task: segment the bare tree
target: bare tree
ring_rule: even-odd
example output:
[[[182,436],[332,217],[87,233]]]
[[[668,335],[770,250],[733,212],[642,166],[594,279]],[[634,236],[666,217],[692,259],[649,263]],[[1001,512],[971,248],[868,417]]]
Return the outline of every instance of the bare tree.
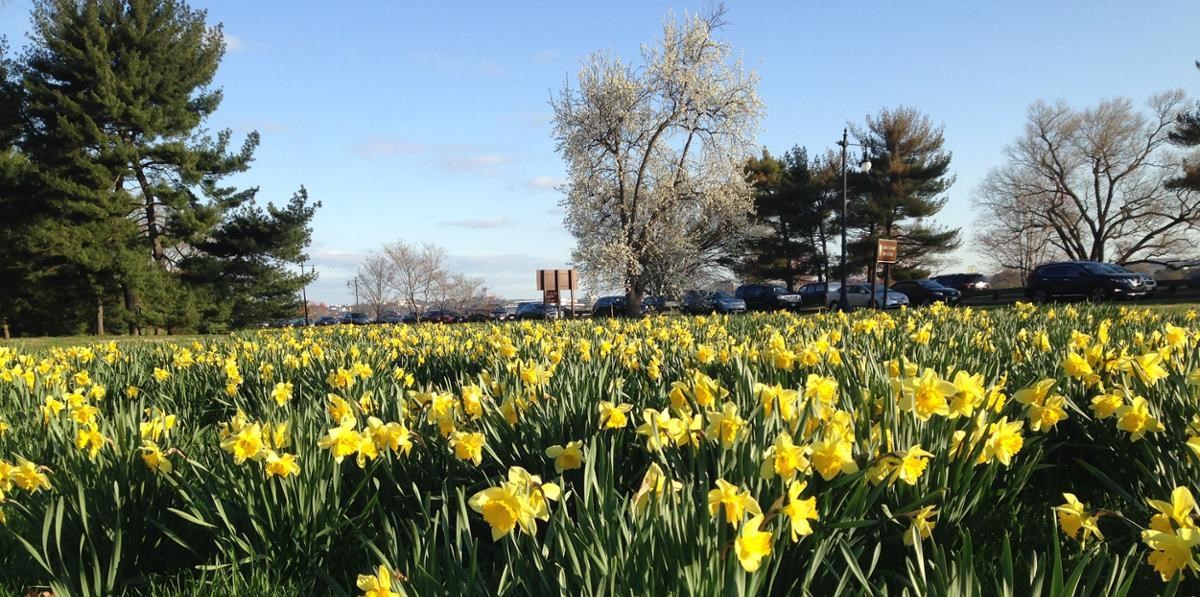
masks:
[[[1005,235],[1019,234],[1035,245],[1045,239],[1050,251],[1072,259],[1110,260],[1125,264],[1159,261],[1193,246],[1200,217],[1200,194],[1187,189],[1169,188],[1166,183],[1180,172],[1181,159],[1167,148],[1170,133],[1185,100],[1182,90],[1155,94],[1148,102],[1148,114],[1137,111],[1129,99],[1104,100],[1095,107],[1079,111],[1061,102],[1052,106],[1040,101],[1030,107],[1025,131],[1015,144],[1006,149],[1007,163],[989,174],[978,201],[988,235],[999,229],[998,246],[1004,246]]]
[[[429,244],[418,246],[401,241],[385,245],[382,252],[388,259],[394,272],[392,287],[410,311],[419,318],[421,312],[431,305],[440,287],[444,282],[447,276],[445,268],[447,257],[444,249],[435,245]]]
[[[568,167],[565,225],[579,241],[573,259],[590,279],[626,289],[628,302],[636,311],[652,276],[680,276],[709,263],[722,252],[723,240],[745,228],[753,208],[751,189],[742,170],[746,158],[754,151],[753,138],[764,108],[756,93],[757,76],[731,58],[732,48],[712,35],[722,25],[723,7],[704,17],[686,15],[681,23],[668,16],[660,43],[642,48],[643,67],[637,68],[603,53],[592,54],[579,73],[575,90],[568,86],[552,100],[557,146]]]
[[[359,264],[352,282],[357,284],[358,290],[361,297],[370,307],[375,318],[379,318],[385,308],[396,300],[396,271],[393,267],[392,261],[387,255],[380,253],[371,253]]]

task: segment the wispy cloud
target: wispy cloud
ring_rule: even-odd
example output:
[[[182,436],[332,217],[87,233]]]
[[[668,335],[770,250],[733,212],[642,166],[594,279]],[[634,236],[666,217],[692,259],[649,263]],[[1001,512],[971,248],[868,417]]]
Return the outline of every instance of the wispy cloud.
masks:
[[[226,48],[227,53],[235,53],[243,51],[247,45],[241,39],[227,32],[222,33]]]
[[[518,223],[505,217],[498,217],[496,218],[488,218],[466,219],[445,221],[439,222],[439,225],[473,229],[493,229],[513,226]]]
[[[567,182],[564,179],[546,176],[536,176],[526,182],[526,186],[530,189],[535,190],[553,190]]]
[[[501,78],[507,74],[507,69],[501,65],[489,59],[469,59],[436,52],[423,51],[416,54],[416,62],[421,65],[448,73],[460,74],[464,73],[486,78]]]
[[[511,161],[503,156],[495,154],[481,154],[483,155],[463,156],[457,156],[444,159],[441,163],[442,167],[449,171],[460,172],[469,172],[492,173],[499,167]]]
[[[355,153],[359,156],[367,159],[398,155],[411,155],[424,151],[428,146],[391,137],[375,137],[364,142],[355,147]]]
[[[558,58],[560,54],[558,50],[552,49],[544,49],[532,55],[533,62],[544,63],[552,62]]]

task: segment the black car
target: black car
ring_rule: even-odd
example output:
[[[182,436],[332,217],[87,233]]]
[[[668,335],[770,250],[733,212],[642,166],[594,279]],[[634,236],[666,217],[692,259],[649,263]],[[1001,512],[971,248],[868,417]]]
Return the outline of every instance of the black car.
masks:
[[[747,310],[754,311],[789,310],[798,308],[801,304],[801,295],[792,292],[781,286],[758,284],[740,285],[735,292],[735,296],[745,302]]]
[[[663,313],[678,309],[679,305],[677,302],[664,296],[658,295],[645,297],[642,302],[643,311],[649,313]]]
[[[366,313],[352,312],[343,315],[339,323],[355,325],[366,325],[372,322],[371,318]]]
[[[517,305],[516,311],[513,316],[514,319],[523,320],[558,319],[560,315],[557,305],[549,305],[539,302],[524,302]]]
[[[698,290],[693,290],[684,295],[680,309],[687,313],[703,315],[713,313],[744,313],[746,309],[745,302],[725,292],[717,292]]]
[[[900,281],[893,284],[891,288],[901,292],[908,296],[911,304],[916,305],[927,305],[940,302],[950,305],[956,304],[961,300],[962,294],[959,290],[947,287],[931,279],[925,280],[916,280]]]
[[[796,292],[800,297],[800,304],[804,307],[824,307],[833,300],[838,300],[835,298],[830,299],[832,293],[837,293],[840,289],[841,285],[837,282],[815,282],[804,285]]]
[[[627,311],[627,300],[625,296],[605,296],[597,299],[593,305],[592,310],[593,317],[625,315]]]
[[[1098,301],[1114,298],[1137,298],[1147,294],[1147,290],[1139,275],[1128,272],[1119,266],[1113,264],[1093,261],[1071,261],[1044,264],[1037,267],[1028,277],[1026,288],[1026,295],[1035,301],[1040,302],[1057,297],[1082,297],[1092,301]]]
[[[334,325],[338,324],[340,320],[336,318],[329,316],[325,316],[320,318],[315,321],[314,325],[319,326],[323,326]]]
[[[376,320],[377,323],[386,324],[397,324],[403,322],[403,316],[400,314],[393,311],[384,311]]]
[[[932,277],[929,279],[944,286],[964,292],[973,291],[981,291],[990,288],[990,285],[986,278],[983,274],[975,273],[961,273],[957,274],[945,274]]]

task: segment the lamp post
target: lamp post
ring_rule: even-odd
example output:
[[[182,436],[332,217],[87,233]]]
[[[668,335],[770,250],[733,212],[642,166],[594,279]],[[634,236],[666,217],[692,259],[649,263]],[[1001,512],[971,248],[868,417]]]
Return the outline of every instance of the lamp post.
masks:
[[[308,303],[306,295],[306,289],[307,283],[305,282],[302,286],[302,299],[305,322],[305,326],[311,325],[308,308]],[[301,276],[305,275],[305,269],[307,264],[303,262],[300,263]],[[315,272],[315,265],[313,265],[311,270]]]
[[[851,145],[864,147],[860,144],[853,144],[848,142],[848,129],[844,128],[842,140],[837,144],[841,146],[843,186],[843,194],[840,218],[841,234],[841,250],[840,254],[841,282],[839,293],[839,310],[846,311],[848,306],[848,294],[847,287],[848,283],[847,260],[847,221],[848,199],[847,164],[847,148]],[[860,165],[860,169],[864,172],[869,172],[871,168],[871,162],[864,157],[864,161]]]

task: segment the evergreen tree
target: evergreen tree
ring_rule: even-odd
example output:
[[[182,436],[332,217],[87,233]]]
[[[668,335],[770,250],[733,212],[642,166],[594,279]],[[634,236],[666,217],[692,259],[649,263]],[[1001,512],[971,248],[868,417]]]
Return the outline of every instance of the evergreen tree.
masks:
[[[196,244],[197,253],[182,262],[183,279],[201,299],[188,306],[200,317],[202,330],[212,322],[227,322],[234,327],[244,327],[286,316],[294,316],[301,307],[299,294],[301,287],[315,279],[315,273],[301,275],[290,270],[289,265],[307,259],[304,251],[311,239],[311,221],[320,203],[309,203],[307,190],[302,187],[283,208],[269,203],[265,210],[251,203],[237,209],[205,239]]]
[[[1171,142],[1177,146],[1194,149],[1200,146],[1200,103],[1198,103],[1196,111],[1182,113],[1177,117],[1175,130],[1170,133],[1169,138]],[[1169,181],[1168,186],[1175,189],[1189,189],[1193,191],[1200,191],[1200,169],[1193,163],[1185,163],[1184,172],[1179,176]],[[1200,61],[1196,61],[1196,67],[1200,70]]]
[[[239,150],[231,152],[229,130],[210,138],[202,125],[220,103],[221,92],[209,87],[225,48],[220,26],[207,27],[204,11],[195,11],[175,0],[40,0],[33,14],[32,46],[25,55],[23,69],[25,131],[22,148],[37,167],[38,196],[27,196],[26,213],[37,214],[31,232],[34,246],[45,263],[38,265],[38,283],[53,286],[69,280],[84,280],[86,288],[76,290],[92,297],[100,319],[105,302],[116,296],[119,316],[135,333],[142,324],[162,326],[187,320],[185,293],[174,276],[182,260],[222,222],[223,214],[252,198],[257,189],[242,190],[222,185],[222,178],[247,169],[259,136],[251,132]]]
[[[874,265],[876,243],[879,238],[897,239],[899,246],[898,262],[893,268],[892,277],[898,279],[927,276],[929,265],[937,256],[954,250],[959,244],[959,230],[937,226],[927,220],[942,210],[948,198],[945,193],[955,180],[948,174],[952,155],[944,149],[943,127],[933,125],[929,117],[914,108],[902,107],[892,110],[884,109],[876,116],[867,118],[866,126],[852,130],[871,161],[871,171],[854,173],[851,178],[852,192],[847,226],[857,233],[848,247],[848,264],[852,269]]]
[[[783,280],[789,289],[794,289],[799,276],[808,275],[824,276],[828,262],[829,221],[832,213],[829,179],[821,175],[827,169],[822,161],[809,159],[806,148],[795,147],[779,159],[764,149],[761,157],[748,160],[746,171],[755,189],[756,225],[745,243],[743,260],[737,265],[738,274],[748,280]]]

